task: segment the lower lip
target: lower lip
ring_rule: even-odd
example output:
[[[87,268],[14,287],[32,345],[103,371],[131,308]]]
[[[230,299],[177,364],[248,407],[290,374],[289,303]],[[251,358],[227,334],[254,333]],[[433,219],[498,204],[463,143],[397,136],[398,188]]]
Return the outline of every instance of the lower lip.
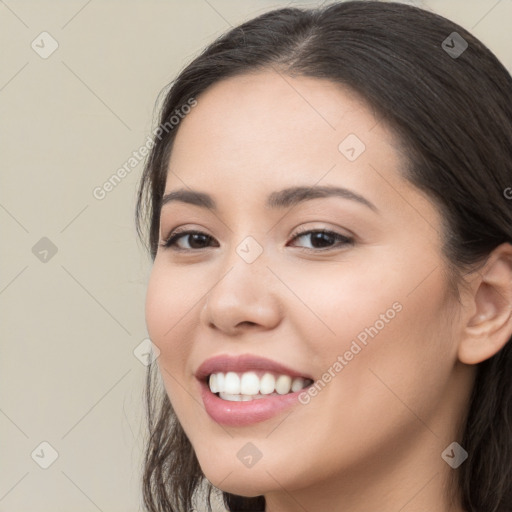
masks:
[[[211,392],[207,383],[200,381],[202,399],[207,413],[213,420],[222,425],[235,426],[244,426],[264,421],[275,416],[284,410],[299,403],[298,396],[305,389],[283,395],[274,395],[267,398],[254,399],[250,401],[228,401],[220,398]]]

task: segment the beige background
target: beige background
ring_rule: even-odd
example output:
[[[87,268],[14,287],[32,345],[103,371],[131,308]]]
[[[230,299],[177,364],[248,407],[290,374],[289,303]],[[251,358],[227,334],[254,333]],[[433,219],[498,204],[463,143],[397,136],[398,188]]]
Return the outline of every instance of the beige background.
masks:
[[[144,429],[142,399],[146,366],[132,352],[147,336],[144,317],[145,288],[151,261],[136,239],[133,220],[136,188],[142,167],[141,163],[100,201],[93,196],[93,188],[101,186],[145,142],[153,123],[153,106],[158,93],[203,46],[231,26],[274,7],[289,5],[316,5],[322,2],[206,0],[92,1],[0,1],[0,128],[1,181],[0,196],[1,250],[0,298],[2,339],[0,362],[0,511],[19,512],[73,511],[78,512],[128,512],[140,510],[140,466]],[[411,2],[451,18],[480,37],[512,72],[512,0],[428,0]],[[30,45],[35,40],[39,52],[50,50],[51,41],[37,36],[46,30],[60,46],[45,60]],[[51,466],[43,470],[39,464],[50,461],[51,450],[41,443],[48,442],[59,455]],[[58,251],[53,255],[47,248],[47,237]]]

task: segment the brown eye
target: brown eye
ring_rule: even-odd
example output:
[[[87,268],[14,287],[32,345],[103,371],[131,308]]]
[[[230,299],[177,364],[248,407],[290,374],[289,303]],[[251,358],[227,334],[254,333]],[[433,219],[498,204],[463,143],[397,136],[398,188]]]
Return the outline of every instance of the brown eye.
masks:
[[[326,230],[307,230],[295,235],[292,240],[303,238],[307,239],[309,236],[311,247],[306,247],[305,250],[328,250],[333,248],[337,248],[337,246],[348,245],[353,244],[354,240],[353,239],[332,231]]]
[[[207,247],[208,242],[213,241],[212,237],[199,231],[183,231],[179,232],[174,232],[164,241],[160,245],[166,248],[172,248],[175,250],[194,250],[203,249]],[[189,247],[179,247],[178,242],[182,239],[187,240]]]

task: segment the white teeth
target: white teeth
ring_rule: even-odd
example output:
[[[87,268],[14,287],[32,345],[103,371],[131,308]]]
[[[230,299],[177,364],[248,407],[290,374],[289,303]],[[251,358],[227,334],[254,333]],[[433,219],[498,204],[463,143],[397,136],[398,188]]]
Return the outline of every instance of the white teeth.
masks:
[[[240,389],[240,393],[246,395],[255,395],[259,393],[260,389],[260,381],[256,373],[252,372],[247,372],[242,374]]]
[[[289,392],[291,388],[292,381],[291,377],[290,377],[286,375],[280,375],[277,380],[276,382],[275,389],[276,387],[276,392],[280,394],[285,394]]]
[[[276,377],[271,373],[264,373],[260,379],[255,371],[249,371],[240,374],[233,372],[211,374],[209,378],[209,386],[212,393],[219,393],[220,398],[232,401],[245,401],[255,399],[264,398],[270,395],[283,395],[292,392],[297,392],[313,382],[311,380],[300,377],[293,378],[287,375],[280,375]]]
[[[209,380],[209,386],[212,393],[216,393],[220,391],[219,390],[217,383],[217,374],[211,374]]]
[[[218,392],[220,392],[222,390],[224,390],[225,382],[225,375],[222,373],[218,373],[217,375],[216,373],[217,391]]]
[[[245,395],[235,394],[223,393],[219,393],[219,394],[224,400],[233,401],[243,401],[243,396]]]
[[[228,372],[225,376],[224,383],[224,387],[223,392],[234,395],[235,394],[240,394],[240,377],[236,373],[232,372]]]
[[[292,380],[291,391],[294,392],[298,391],[304,388],[305,386],[304,387],[305,382],[303,378],[299,377]]]
[[[275,389],[275,378],[272,374],[268,373],[265,373],[262,377],[260,381],[260,393],[266,395],[272,393]]]
[[[266,396],[261,394],[255,395],[235,394],[231,394],[220,392],[218,396],[224,400],[231,401],[250,401],[256,399],[266,398]],[[271,397],[272,396],[277,396],[277,393],[272,393]]]

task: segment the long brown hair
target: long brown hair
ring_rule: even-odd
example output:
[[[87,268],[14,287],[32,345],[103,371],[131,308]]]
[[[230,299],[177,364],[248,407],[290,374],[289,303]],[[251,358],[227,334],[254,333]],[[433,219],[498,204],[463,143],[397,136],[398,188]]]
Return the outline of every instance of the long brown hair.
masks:
[[[160,108],[159,127],[163,125],[194,97],[200,102],[200,95],[213,84],[228,77],[260,69],[274,69],[289,75],[326,78],[354,89],[396,134],[409,161],[406,179],[429,195],[443,214],[445,221],[443,247],[450,278],[456,286],[463,285],[464,274],[484,261],[491,251],[503,242],[512,242],[512,202],[504,193],[512,184],[512,77],[494,54],[464,28],[436,14],[406,4],[372,1],[348,1],[314,9],[285,8],[271,11],[232,29],[211,44],[183,70],[171,85]],[[462,506],[469,512],[499,512],[512,510],[512,345],[509,341],[499,353],[479,365],[462,439],[468,458],[457,471],[457,492],[462,498]],[[185,512],[194,507],[194,495],[203,483],[207,485],[209,507],[212,488],[202,473],[193,449],[174,412],[165,390],[152,376],[156,370],[152,364],[148,370],[146,393],[149,435],[144,464],[143,487],[144,504],[149,512]],[[141,178],[136,211],[136,227],[154,260],[158,244],[160,204],[165,187],[168,160],[178,125],[158,133]],[[221,493],[225,504],[230,511],[262,511],[266,507],[263,496],[250,498]]]

